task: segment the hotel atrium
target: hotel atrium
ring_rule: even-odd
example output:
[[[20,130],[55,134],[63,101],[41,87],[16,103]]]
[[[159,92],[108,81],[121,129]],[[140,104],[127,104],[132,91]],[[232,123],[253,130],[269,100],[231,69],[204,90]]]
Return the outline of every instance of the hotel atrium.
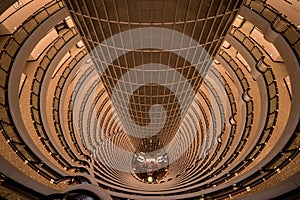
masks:
[[[12,200],[16,199],[141,200],[162,200],[265,199],[300,199],[300,0],[0,0],[0,198]]]

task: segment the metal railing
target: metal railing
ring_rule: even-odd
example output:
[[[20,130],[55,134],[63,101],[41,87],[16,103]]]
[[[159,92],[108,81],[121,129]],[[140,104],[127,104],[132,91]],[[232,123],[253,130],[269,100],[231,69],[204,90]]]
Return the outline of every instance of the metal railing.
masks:
[[[274,30],[282,35],[294,52],[298,60],[299,62],[300,60],[300,31],[298,27],[292,23],[288,21],[288,19],[282,14],[277,10],[271,6],[265,3],[265,1],[251,0],[246,0],[245,4],[244,5],[261,16],[271,24],[273,29]]]

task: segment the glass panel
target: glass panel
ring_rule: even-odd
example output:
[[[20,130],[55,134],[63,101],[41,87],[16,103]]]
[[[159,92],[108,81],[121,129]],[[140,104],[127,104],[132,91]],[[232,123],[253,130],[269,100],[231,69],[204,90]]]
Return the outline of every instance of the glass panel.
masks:
[[[263,2],[253,1],[252,1],[250,5],[251,9],[252,8],[259,13],[262,13],[260,12],[264,9],[263,5]]]
[[[42,138],[47,140],[48,139],[49,139],[47,135],[44,130],[42,125],[35,123],[34,124],[36,128],[36,132],[37,131],[39,136]]]
[[[75,66],[76,66],[77,63],[76,60],[73,59],[69,64],[69,66],[71,69]]]
[[[71,0],[65,1],[67,4],[70,9],[72,7],[75,12],[78,12],[79,10],[79,9],[76,2]]]
[[[269,101],[270,110],[270,114],[271,113],[277,110],[278,108],[278,101],[277,97],[274,98]]]
[[[67,78],[71,70],[69,69],[71,68],[66,68],[63,73],[63,77]]]
[[[85,53],[82,51],[80,52],[76,55],[76,60],[79,61],[84,55],[85,57]]]
[[[56,51],[55,47],[52,46],[47,53],[48,58],[49,58],[51,61],[57,52],[57,49]]]
[[[245,40],[243,42],[244,46],[249,50],[253,50],[251,49],[255,46],[254,45],[250,39],[249,38],[245,38]]]
[[[268,8],[267,8],[263,10],[262,14],[269,22],[273,22],[277,16],[277,13],[275,13],[271,10]]]
[[[92,22],[95,29],[95,32],[98,33],[97,36],[98,37],[100,41],[96,41],[98,42],[102,42],[104,39],[102,36],[101,32],[102,30],[98,21],[99,20],[92,19]]]
[[[60,164],[63,165],[63,166],[68,168],[72,166],[65,160],[61,158],[58,160],[62,163]]]
[[[297,32],[296,30],[291,27],[284,33],[284,35],[290,43],[290,44],[294,44],[299,38],[300,36]]]
[[[255,149],[251,151],[251,152],[248,156],[249,160],[250,159],[254,158],[259,151],[260,149],[260,147],[256,146],[255,145]]]
[[[230,102],[234,102],[234,99],[233,94],[231,94],[227,97],[229,97]]]
[[[211,19],[206,20],[206,24],[204,26],[204,30],[202,35],[200,39],[200,44],[205,44],[208,40],[207,41],[208,36],[210,33],[210,29],[212,26],[214,21],[215,20],[211,18]],[[183,24],[182,25],[183,27]]]
[[[286,150],[289,150],[298,148],[300,143],[300,133],[297,133],[295,138],[291,144],[290,144]]]
[[[266,79],[267,85],[270,85],[274,80],[273,74],[272,74],[271,70],[267,70],[269,71],[266,71],[264,75]]]
[[[272,84],[268,87],[269,94],[271,99],[273,97],[277,94],[277,92],[276,87],[274,83]]]
[[[63,86],[65,82],[65,78],[63,77],[61,77],[58,83],[58,86],[61,88],[63,88]]]
[[[300,59],[300,40],[298,40],[296,44],[295,43],[294,48],[297,54],[298,60]]]
[[[39,111],[35,110],[37,109],[32,109],[33,118],[36,123],[41,124],[40,116],[39,115]]]
[[[26,31],[22,28],[21,27],[15,35],[14,33],[15,39],[19,44],[22,44],[25,39],[26,39],[28,35]]]
[[[235,114],[237,111],[235,102],[234,104],[231,104],[232,112],[232,114]]]
[[[248,90],[249,89],[249,85],[246,79],[243,79],[241,82],[243,89],[244,90]]]
[[[35,16],[36,21],[39,23],[40,23],[45,20],[48,16],[48,12],[47,14],[46,10],[44,10],[40,12]]]
[[[39,95],[40,89],[40,83],[35,80],[34,81],[32,86],[32,90],[35,94]]]
[[[238,70],[239,68],[238,64],[233,60],[232,59],[229,63],[234,71]]]
[[[38,25],[36,21],[34,20],[36,19],[32,19],[27,22],[26,23],[24,26],[24,29],[29,33],[31,33]]]
[[[15,132],[15,131],[12,126],[9,125],[5,123],[1,123],[1,127],[2,127],[6,135],[13,141],[21,143],[22,142],[20,138]]]
[[[64,40],[67,41],[68,41],[73,37],[74,33],[71,31],[69,31],[63,35]]]
[[[56,108],[58,111],[59,101],[57,98],[54,98],[53,106],[55,110]]]
[[[2,51],[2,55],[0,60],[1,64],[0,63],[1,68],[5,70],[5,71],[9,71],[10,65],[12,60],[11,58],[7,53],[3,52]]]
[[[65,43],[63,39],[61,38],[59,38],[55,43],[55,45],[56,49],[60,49]]]
[[[271,164],[268,168],[271,169],[275,169],[277,167],[287,159],[284,155],[281,155],[281,157],[274,161],[275,162]]]
[[[237,69],[236,73],[240,81],[241,80],[244,78],[244,75],[241,69]]]
[[[213,1],[210,6],[211,6],[209,14],[209,16],[215,16],[218,10],[219,6],[221,7],[222,3],[221,3],[217,1]]]
[[[262,52],[258,49],[259,48],[255,46],[252,50],[251,52],[256,61],[260,60],[263,55]]]
[[[48,151],[55,154],[59,154],[58,153],[56,149],[52,144],[50,141],[45,140],[45,145],[47,149],[48,147]]]
[[[48,57],[44,57],[40,64],[40,67],[45,70],[46,68],[47,70],[47,68],[50,63],[50,59]]]
[[[93,4],[93,0],[86,0],[86,4],[88,8],[89,14],[90,12],[91,17],[93,17],[97,18],[96,10]],[[121,2],[123,2],[122,0]]]
[[[246,105],[247,107],[247,114],[254,112],[253,111],[253,103],[254,102],[250,101],[249,102],[248,101]]]
[[[6,105],[5,92],[4,88],[0,87],[0,104],[5,105]]]
[[[250,127],[248,126],[252,125],[253,117],[253,113],[251,113],[247,115],[247,118],[246,127]]]
[[[55,110],[53,113],[54,120],[57,122],[59,122],[59,115],[57,111]],[[58,104],[57,107],[55,107],[53,108],[58,110]]]
[[[113,35],[116,34],[120,33],[120,31],[119,24],[115,22],[110,22],[109,25],[110,23],[110,27]],[[94,41],[98,41],[97,37],[94,31],[93,31],[91,32],[90,32],[92,40]],[[91,21],[86,19],[86,23],[88,28],[92,27],[90,28],[92,28],[93,24],[92,26]],[[89,29],[92,30],[94,29]]]
[[[55,93],[55,97],[59,99],[60,98],[61,90],[60,88],[56,88]]]
[[[201,6],[199,14],[199,18],[205,18],[207,15],[209,9],[209,5],[208,7],[206,3],[202,3]]]
[[[7,74],[8,76],[7,72],[6,72],[2,69],[0,67],[0,86],[4,88],[5,88],[6,84]]]
[[[27,160],[35,162],[39,162],[38,158],[34,155],[32,154],[31,153],[31,152],[26,150],[27,148],[24,149],[24,147],[18,146],[18,149],[21,154],[23,154],[24,158]]]
[[[243,41],[245,37],[243,33],[237,30],[238,31],[235,31],[234,35],[236,38],[237,39],[242,42]]]
[[[57,4],[55,4],[53,5],[48,8],[47,7],[47,11],[51,16],[51,14],[56,12],[56,11],[60,9],[59,5]]]
[[[262,144],[266,142],[268,141],[266,141],[270,134],[270,130],[266,130],[268,131],[264,131],[260,138],[258,142],[258,144]]]
[[[38,107],[39,101],[39,100],[38,96],[34,95],[31,95],[31,105],[35,106],[33,107]]]
[[[89,15],[88,11],[85,5],[83,0],[77,0],[77,2],[82,14],[85,15]],[[94,7],[92,5],[89,6]]]
[[[42,68],[38,67],[38,68],[35,74],[35,78],[40,82],[41,82],[44,74],[44,72]]]
[[[15,40],[11,39],[7,46],[6,51],[11,57],[14,57],[15,54],[19,47],[19,46]]]
[[[37,109],[38,109],[38,104],[33,104],[31,103],[32,108]],[[37,95],[33,93],[31,93],[31,98],[38,98],[38,95]],[[33,97],[34,96],[36,97]]]
[[[227,61],[228,62],[229,62],[231,58],[230,57],[226,52],[223,52],[222,55],[223,59]]]
[[[10,120],[8,115],[7,110],[5,105],[1,105],[0,103],[0,111],[1,121],[8,123],[10,123]]]

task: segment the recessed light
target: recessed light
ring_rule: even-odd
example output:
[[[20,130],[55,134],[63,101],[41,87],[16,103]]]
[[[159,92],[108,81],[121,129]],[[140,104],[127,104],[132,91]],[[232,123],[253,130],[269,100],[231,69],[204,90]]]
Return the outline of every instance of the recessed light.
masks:
[[[147,178],[148,182],[153,182],[153,178],[154,177],[150,176]]]

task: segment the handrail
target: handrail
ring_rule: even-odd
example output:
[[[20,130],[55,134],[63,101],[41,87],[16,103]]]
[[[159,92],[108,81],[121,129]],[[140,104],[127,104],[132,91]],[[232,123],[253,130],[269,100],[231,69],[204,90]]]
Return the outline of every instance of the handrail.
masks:
[[[27,19],[22,23],[11,36],[9,40],[6,43],[3,48],[6,50],[1,52],[1,55],[5,53],[9,55],[9,56],[13,58],[22,44],[26,41],[27,37],[44,21],[50,16],[52,15],[59,10],[63,9],[65,7],[64,6],[61,0],[53,0],[35,12]]]
[[[244,146],[246,141],[249,136],[252,127],[253,115],[253,101],[251,98],[249,101],[245,101],[246,105],[246,116],[245,127],[242,136],[242,142],[240,142],[233,153],[233,154],[236,157]],[[233,70],[235,72],[239,71],[239,75],[237,75],[238,79],[242,82],[244,79],[246,83],[242,84],[241,85],[241,86],[246,93],[249,89],[250,89],[249,84],[243,72],[238,70],[237,63],[231,58],[229,54],[228,55],[225,51],[221,51],[219,54],[223,59],[227,61],[229,65]],[[233,156],[227,160],[221,168],[225,168],[231,164],[234,160]],[[215,175],[220,173],[221,171],[220,169],[217,174],[216,172]]]
[[[219,53],[219,57],[220,55],[229,65],[235,73],[237,78],[238,78],[241,84],[241,86],[244,92],[248,92],[246,91],[250,90],[250,87],[248,82],[243,71],[238,67],[238,65],[234,59],[232,59],[230,55],[225,51],[221,49]]]
[[[200,190],[198,189],[205,189],[210,187],[213,185],[218,185],[234,177],[236,173],[240,173],[247,166],[257,157],[259,153],[265,146],[260,137],[257,144],[248,154],[245,158],[244,161],[235,166],[229,173],[207,184],[203,185],[191,190],[190,192],[195,192]],[[253,181],[254,178],[259,176],[260,179],[262,175],[261,173],[255,174],[239,182],[235,188],[230,188],[224,189],[224,194],[220,191],[211,193],[206,195],[209,196],[214,195],[214,197],[223,197],[226,195],[233,194],[239,191],[240,192],[244,190],[250,183],[257,184],[257,178]],[[278,92],[275,87],[275,94],[268,92],[268,98],[275,102],[275,107],[268,109],[268,113],[272,115],[277,115],[277,110],[276,101],[278,101],[277,96]],[[223,166],[216,170],[213,175],[217,175],[231,163],[238,154],[238,152],[233,154],[230,158],[228,163],[228,160]],[[269,138],[273,130],[274,123],[276,123],[276,120],[272,118],[273,125],[267,121],[265,124],[265,131],[268,131]],[[224,51],[220,51],[219,55],[230,64],[231,58],[229,54]],[[264,79],[267,86],[276,86],[276,81],[270,77]],[[250,110],[248,104],[253,106],[252,101],[247,102],[247,110],[252,112],[247,111],[247,115],[250,114],[253,118],[253,108]],[[270,173],[273,173],[273,170],[269,173],[265,172],[264,177],[271,177]],[[270,68],[268,68],[265,73],[271,73],[272,72]],[[251,122],[247,129],[248,134],[251,128]],[[201,181],[209,180],[207,178],[212,178],[212,175]],[[244,142],[238,149],[240,150],[244,144]],[[232,66],[234,70],[236,65]],[[264,137],[265,141],[269,139]],[[245,138],[241,143],[244,141],[245,143]],[[247,125],[247,119],[246,122]]]
[[[69,123],[69,127],[71,134],[74,134],[73,123],[73,118],[72,118],[74,107],[73,109],[74,104],[73,103],[74,99],[76,99],[81,86],[83,85],[83,83],[93,71],[92,68],[88,68],[84,73],[84,75],[80,77],[78,81],[77,81],[75,86],[72,92],[71,97],[72,97],[69,102],[69,119],[68,117]],[[83,141],[81,141],[85,148],[87,145],[84,140],[83,137],[82,129],[79,129],[79,134],[82,140]],[[76,140],[75,134],[73,139],[73,136],[72,139]],[[78,151],[82,151],[81,150],[80,148],[76,150],[78,150]],[[79,122],[81,120],[82,122],[81,118],[79,118]],[[89,136],[90,138],[90,135]]]
[[[236,39],[241,43],[243,44],[245,48],[249,51],[255,60],[256,61],[258,62],[259,60],[263,59],[264,55],[263,53],[252,40],[248,37],[241,31],[237,28],[234,27],[229,33],[232,36]]]
[[[225,84],[228,84],[224,78],[219,72],[216,68],[212,68],[211,70],[220,81]],[[236,113],[236,109],[233,108],[236,107],[235,101],[233,96],[233,99],[228,98],[228,100],[229,100],[232,112],[232,116],[234,116]],[[226,148],[222,153],[221,156],[223,158],[227,153],[229,149],[229,148],[226,147],[230,147],[232,143],[232,140],[227,140],[227,143],[225,144]],[[219,159],[218,158],[217,162],[216,162],[211,166],[209,170],[211,171],[216,165],[222,161],[222,159]],[[232,89],[231,91],[230,87],[226,87],[225,90],[228,95],[231,94],[232,94]],[[221,168],[217,170],[211,175],[216,175],[220,173],[221,173],[222,169]],[[235,136],[234,135],[236,129],[235,128],[231,130],[231,135]],[[235,126],[237,125],[233,125],[231,126]],[[233,130],[233,133],[232,131]],[[211,160],[212,162],[212,159]]]
[[[91,107],[89,114],[88,119],[91,119],[92,112],[94,111],[96,105],[99,100],[105,93],[105,89],[103,88],[97,95],[95,98],[95,99]],[[94,130],[96,130],[96,126],[98,123],[98,118],[99,120],[98,116],[100,115],[100,111],[101,112],[104,105],[108,102],[108,98],[106,98],[102,103],[102,104],[98,110],[95,118],[94,125]],[[96,143],[96,145],[100,145],[99,144],[97,141],[97,137],[96,139],[97,135],[96,134],[92,134],[90,133],[90,129],[88,129],[88,133],[89,135],[93,135],[94,136],[93,139]],[[99,126],[102,127],[102,123],[100,121]],[[103,116],[105,116],[104,114]],[[103,132],[105,132],[104,130]],[[102,137],[101,135],[100,137]],[[99,112],[99,115],[98,114]]]
[[[300,62],[300,31],[297,27],[297,26],[287,20],[287,18],[273,7],[265,2],[263,2],[255,0],[246,0],[246,1],[244,5],[261,16],[266,20],[272,25],[272,29],[278,33],[280,33],[290,46],[291,48],[294,52],[297,58],[298,62]]]
[[[56,86],[53,99],[53,118],[55,126],[56,132],[61,134],[58,134],[62,145],[66,148],[65,149],[70,157],[76,161],[79,161],[79,163],[83,164],[90,167],[90,165],[84,160],[77,158],[76,154],[72,151],[67,142],[63,134],[63,131],[60,123],[59,114],[59,106],[62,93],[62,89],[63,89],[67,79],[70,74],[78,62],[83,59],[84,55],[86,54],[85,51],[81,51],[69,62],[72,64],[70,64],[66,67],[62,73],[58,82],[59,84]],[[73,142],[78,142],[73,140],[75,138],[71,137]],[[72,62],[75,61],[77,62]]]
[[[269,65],[265,62],[265,58],[264,54],[261,50],[261,49],[257,47],[258,45],[252,39],[248,37],[242,32],[237,28],[233,28],[229,33],[229,34],[241,43],[248,51],[252,56],[257,63],[256,68],[259,72],[264,72]],[[275,61],[269,56],[273,61],[273,62],[277,62],[279,61]],[[265,53],[269,55],[267,52]]]
[[[63,177],[63,176],[58,173],[54,170],[43,163],[22,140],[21,138],[16,135],[20,141],[16,141],[16,139],[11,137],[13,136],[9,133],[15,134],[17,131],[14,126],[6,124],[1,118],[0,123],[0,129],[2,134],[6,139],[8,143],[11,147],[16,153],[24,162],[25,164],[30,166],[32,168],[42,176],[50,181],[51,180],[58,180]],[[11,131],[8,130],[10,129]]]
[[[6,42],[0,54],[0,69],[6,72],[5,76],[1,77],[3,85],[0,87],[7,88],[8,83],[9,75],[13,62],[14,57],[25,42],[28,36],[44,21],[57,11],[63,9],[64,6],[61,0],[55,0],[50,2],[40,9],[33,14],[33,15],[23,22],[21,26],[16,29],[16,30]],[[1,118],[1,132],[8,137],[9,142],[12,138],[19,138],[20,143],[10,142],[9,144],[16,152],[21,159],[33,169],[45,178],[49,180],[57,180],[63,177],[63,176],[39,160],[37,162],[27,158],[25,155],[31,155],[37,157],[26,145],[21,137],[19,136],[8,108],[8,91],[4,89],[5,95],[5,103],[4,107],[0,107],[3,112]],[[19,148],[18,146],[23,147],[24,151]],[[9,132],[13,135],[5,134]],[[6,122],[4,127],[3,122]]]
[[[259,139],[256,146],[250,152],[246,157],[243,163],[240,163],[231,170],[227,176],[219,177],[221,178],[217,179],[209,184],[202,186],[203,190],[205,188],[211,187],[209,186],[213,184],[216,185],[220,184],[226,180],[227,180],[235,176],[235,173],[239,173],[247,166],[252,162],[253,162],[253,159],[257,157],[259,152],[265,147],[264,142],[268,140],[270,137],[273,130],[274,123],[276,123],[276,116],[271,126],[267,125],[270,123],[268,121],[266,122],[264,131],[268,131],[268,132],[267,136],[263,142],[264,143],[260,143],[262,142],[261,136]],[[221,50],[219,54],[223,59],[230,63],[231,59],[230,55],[226,53],[227,52]],[[265,78],[266,85],[270,86],[276,84],[276,82],[273,76],[273,80],[269,80],[268,78]],[[272,109],[268,108],[268,113],[272,115],[275,114],[277,117],[277,109],[279,109],[275,106],[276,107]],[[230,159],[231,162],[227,162],[220,168],[227,168],[224,166],[228,166],[234,159]],[[276,98],[277,94],[274,96],[270,95],[268,92],[269,96],[268,94],[269,99],[274,99],[279,100]],[[222,171],[218,168],[214,174],[214,175],[218,174]],[[253,118],[253,110],[252,108],[252,112],[248,113],[248,111],[247,112],[247,114],[250,114]],[[250,132],[251,124],[251,122],[248,127],[248,133]],[[270,68],[265,72],[271,73],[271,69]],[[236,188],[239,189],[244,188],[241,186]],[[250,100],[247,104],[251,102],[251,104],[253,104]],[[248,109],[249,111],[248,106],[248,104],[247,107],[247,111]],[[277,93],[279,92],[276,89]],[[247,124],[247,119],[246,122]],[[240,147],[239,150],[241,149]]]
[[[298,155],[300,151],[299,147],[300,147],[299,143],[300,139],[300,120],[295,130],[293,135],[288,142],[284,147],[281,152],[280,152],[269,162],[260,170],[243,180],[236,183],[234,187],[229,187],[225,188],[220,191],[213,192],[206,195],[215,198],[226,197],[240,193],[247,190],[247,188],[255,187],[257,185],[265,181],[270,178],[291,162],[293,158],[294,158]],[[260,152],[262,147],[257,145],[256,155]]]
[[[69,170],[74,168],[58,153],[56,149],[52,143],[49,139],[44,128],[40,111],[40,101],[39,103],[40,96],[40,92],[42,87],[42,83],[45,77],[46,72],[52,60],[55,56],[67,43],[69,41],[77,35],[74,31],[70,29],[66,32],[54,42],[54,44],[50,47],[42,60],[36,70],[33,81],[30,95],[31,115],[34,122],[33,124],[35,128],[36,132],[40,139],[42,143],[51,156],[65,169]]]

